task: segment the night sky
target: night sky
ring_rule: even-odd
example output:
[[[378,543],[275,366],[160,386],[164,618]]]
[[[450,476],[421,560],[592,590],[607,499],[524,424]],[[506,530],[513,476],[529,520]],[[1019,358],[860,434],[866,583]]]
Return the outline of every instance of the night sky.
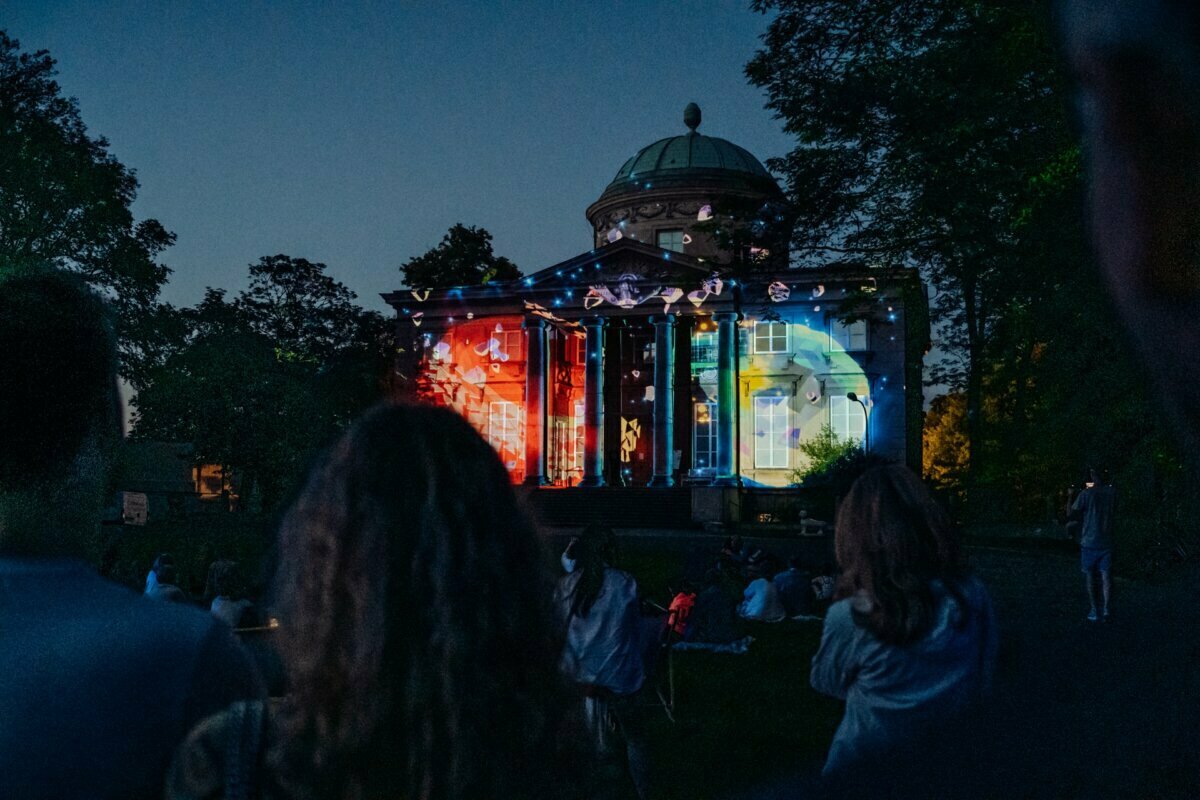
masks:
[[[496,250],[530,273],[592,246],[585,212],[628,156],[657,138],[683,133],[682,109],[691,100],[703,108],[701,132],[731,140],[763,159],[788,151],[789,139],[741,73],[768,22],[742,2],[509,3],[267,3],[0,2],[0,23],[28,51],[46,47],[57,60],[64,93],[76,96],[91,133],[107,136],[118,159],[136,169],[142,185],[134,213],[158,219],[180,238],[163,260],[175,270],[163,298],[177,304],[194,304],[207,286],[241,289],[249,261],[278,252],[323,262],[371,308],[387,309],[377,294],[400,286],[398,264],[436,244],[453,222],[484,226],[494,234]]]

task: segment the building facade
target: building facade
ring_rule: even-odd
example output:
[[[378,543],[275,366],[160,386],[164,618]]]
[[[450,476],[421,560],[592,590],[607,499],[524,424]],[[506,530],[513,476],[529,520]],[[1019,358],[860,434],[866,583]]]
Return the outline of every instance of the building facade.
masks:
[[[688,133],[654,142],[631,157],[587,213],[594,231],[593,246],[576,257],[516,280],[444,289],[409,287],[384,296],[396,312],[397,378],[412,394],[461,412],[496,448],[515,482],[538,486],[789,486],[806,461],[799,446],[828,427],[841,439],[859,439],[869,451],[920,469],[921,363],[929,342],[925,291],[915,270],[896,268],[791,268],[787,259],[790,220],[783,194],[768,172],[746,151],[722,139],[700,135],[700,111],[693,104],[684,112]]]

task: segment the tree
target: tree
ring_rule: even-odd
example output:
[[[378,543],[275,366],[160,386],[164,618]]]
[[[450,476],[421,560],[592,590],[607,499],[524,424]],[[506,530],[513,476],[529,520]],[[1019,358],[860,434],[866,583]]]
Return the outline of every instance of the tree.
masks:
[[[786,176],[799,221],[792,247],[804,262],[917,264],[937,290],[933,310],[947,359],[935,367],[931,379],[965,390],[972,471],[980,469],[985,442],[983,403],[988,366],[1012,354],[997,351],[996,328],[1011,314],[1031,309],[1048,279],[1079,268],[1079,153],[1067,123],[1065,82],[1054,51],[1047,3],[992,0],[756,0],[757,11],[777,11],[760,50],[746,68],[750,81],[768,91],[769,104],[799,141],[795,150],[770,165]],[[1058,227],[1071,247],[1027,235],[1030,230],[1051,230]]]
[[[158,364],[149,370],[147,385],[137,393],[134,435],[139,438],[190,442],[198,463],[217,463],[240,476],[243,494],[257,493],[266,509],[274,508],[300,480],[312,453],[335,437],[351,420],[383,396],[391,366],[390,326],[379,313],[365,311],[354,304],[355,294],[325,273],[326,265],[277,254],[250,265],[250,287],[231,302],[223,290],[208,289],[201,304],[173,313]]]
[[[966,436],[966,404],[964,395],[960,392],[935,397],[930,404],[924,428],[923,461],[923,475],[935,488],[958,490],[963,486],[969,459],[969,446]]]
[[[156,298],[170,271],[156,259],[176,238],[155,219],[135,221],[130,210],[139,186],[134,173],[112,156],[105,138],[88,136],[76,99],[62,96],[53,59],[46,50],[22,54],[19,42],[0,30],[0,270],[41,262],[76,272],[112,301],[117,311],[124,374],[136,380],[145,368],[145,351],[155,348]]]
[[[439,245],[401,265],[400,269],[408,286],[415,288],[439,288],[483,284],[495,280],[513,280],[521,275],[516,265],[506,258],[496,256],[493,251],[491,234],[484,228],[468,227],[456,222],[446,234]]]

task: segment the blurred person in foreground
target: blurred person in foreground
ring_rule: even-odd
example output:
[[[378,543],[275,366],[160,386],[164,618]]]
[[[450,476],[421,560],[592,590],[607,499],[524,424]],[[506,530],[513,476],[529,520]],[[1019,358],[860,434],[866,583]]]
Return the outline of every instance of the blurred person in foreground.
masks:
[[[867,470],[853,485],[838,510],[835,538],[836,557],[842,570],[836,597],[826,616],[821,644],[812,664],[811,683],[817,691],[845,700],[845,713],[835,735],[822,773],[829,785],[845,788],[856,785],[877,787],[895,774],[898,787],[907,775],[921,785],[931,771],[946,767],[943,737],[976,710],[991,691],[997,654],[997,628],[991,600],[983,584],[968,571],[955,528],[914,473],[900,465]]]
[[[261,690],[252,664],[225,627],[201,611],[178,604],[154,602],[98,576],[84,559],[96,540],[110,466],[121,436],[114,339],[107,308],[80,280],[43,269],[0,278],[0,551],[0,798],[158,798],[171,753],[193,724],[237,699],[258,696]]]
[[[507,473],[494,450],[457,413],[429,406],[383,406],[366,413],[317,463],[281,524],[272,614],[279,618],[278,641],[287,674],[289,696],[274,704],[237,704],[199,725],[179,751],[166,786],[169,798],[424,798],[446,800],[487,797],[524,798],[570,797],[573,788],[563,781],[556,741],[564,695],[543,545],[517,504]]]
[[[1062,0],[1058,6],[1065,55],[1079,86],[1079,110],[1090,195],[1090,232],[1097,260],[1118,309],[1155,382],[1163,406],[1182,436],[1179,451],[1194,459],[1200,442],[1200,327],[1200,5],[1193,0]]]

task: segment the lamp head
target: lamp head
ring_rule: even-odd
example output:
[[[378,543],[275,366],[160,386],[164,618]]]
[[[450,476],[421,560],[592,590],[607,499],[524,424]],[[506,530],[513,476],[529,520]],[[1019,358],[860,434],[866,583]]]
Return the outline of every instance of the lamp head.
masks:
[[[855,392],[851,391],[846,394],[847,399],[853,402],[859,402],[859,397]]]

